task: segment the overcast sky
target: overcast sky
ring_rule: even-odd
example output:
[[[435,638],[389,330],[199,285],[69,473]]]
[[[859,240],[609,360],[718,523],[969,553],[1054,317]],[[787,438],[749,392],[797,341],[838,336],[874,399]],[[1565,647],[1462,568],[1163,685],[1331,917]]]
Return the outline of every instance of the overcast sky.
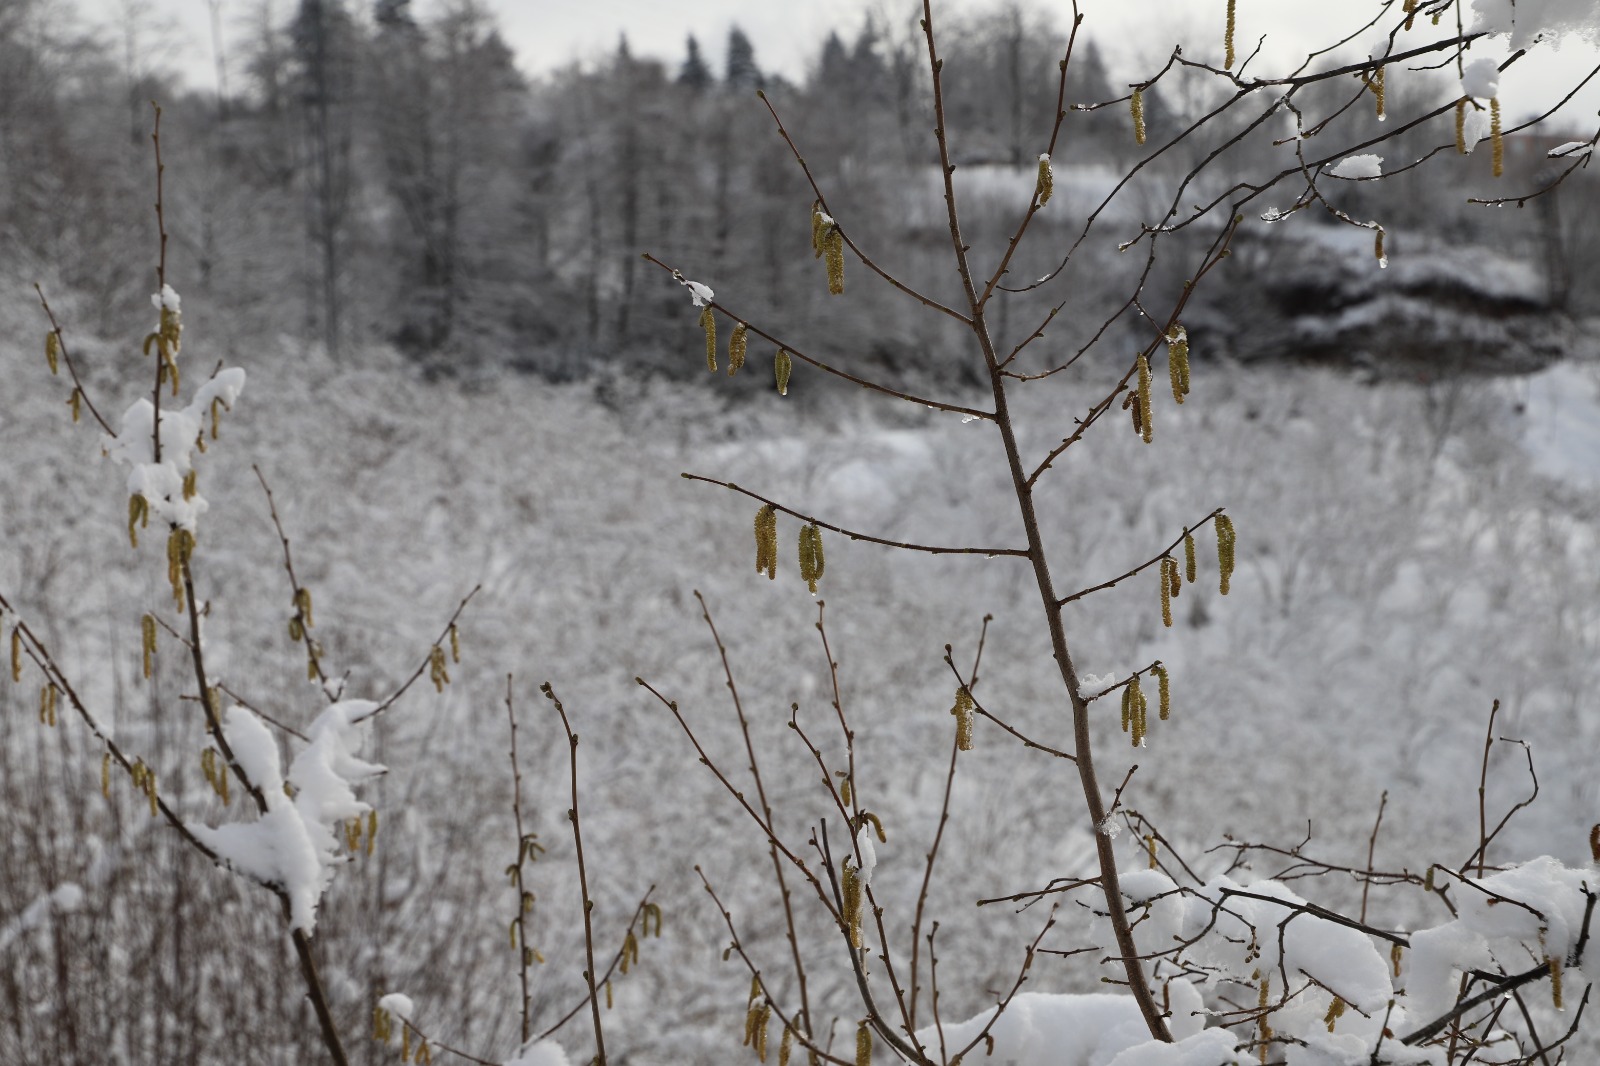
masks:
[[[802,78],[827,30],[837,28],[848,41],[871,10],[884,19],[913,20],[921,5],[901,0],[483,0],[498,19],[525,72],[537,76],[574,60],[591,62],[611,52],[624,32],[635,54],[681,62],[686,35],[694,33],[717,71],[729,27],[738,24],[752,38],[759,64],[794,79]],[[1220,54],[1226,0],[1080,0],[1086,28],[1107,52],[1115,74],[1127,79],[1159,65],[1179,39],[1188,41],[1187,54]],[[214,3],[227,39],[235,38],[257,20],[264,2],[280,21],[292,15],[298,0],[75,0],[82,17],[119,36],[129,9],[148,12],[143,21],[168,27],[163,61],[195,84],[215,84],[209,17]],[[1274,73],[1287,62],[1356,28],[1379,7],[1375,0],[1238,0],[1238,34],[1241,53],[1267,35],[1259,73]],[[1600,62],[1600,53],[1592,43],[1569,41],[1558,51],[1543,49],[1521,61],[1506,78],[1501,96],[1509,115],[1524,115],[1559,87],[1564,91]],[[1600,100],[1600,85],[1592,85],[1569,115],[1568,126],[1592,123]],[[1035,0],[1035,8],[1054,13],[1064,29],[1072,10],[1069,0]],[[935,5],[935,13],[984,6],[977,0],[949,0]],[[1508,52],[1503,40],[1474,48],[1474,53],[1502,57]],[[413,8],[424,19],[438,0],[414,0]],[[368,0],[350,0],[352,7],[364,7]]]

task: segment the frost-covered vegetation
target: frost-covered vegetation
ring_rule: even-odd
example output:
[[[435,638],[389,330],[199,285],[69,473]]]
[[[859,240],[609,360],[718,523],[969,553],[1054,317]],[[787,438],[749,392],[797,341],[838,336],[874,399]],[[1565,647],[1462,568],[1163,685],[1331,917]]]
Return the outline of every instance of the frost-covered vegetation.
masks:
[[[0,307],[0,368],[14,385],[0,416],[0,606],[15,685],[0,686],[0,760],[8,854],[0,886],[0,1049],[74,1062],[444,1059],[549,1066],[568,1061],[887,1060],[1124,1066],[1582,1061],[1596,874],[1596,603],[1594,482],[1549,473],[1600,414],[1592,370],[1571,364],[1535,384],[1435,372],[1419,383],[1370,385],[1324,368],[1243,366],[1198,343],[1187,365],[1185,275],[1215,285],[1239,225],[1231,204],[1198,241],[1140,226],[1152,190],[1105,218],[1130,230],[1132,271],[1103,249],[1071,293],[1011,300],[953,242],[962,283],[907,302],[970,367],[932,374],[800,345],[778,357],[788,396],[771,391],[768,359],[810,316],[830,348],[844,349],[831,295],[807,296],[769,321],[735,316],[752,276],[709,256],[686,293],[648,264],[680,361],[699,364],[698,313],[711,360],[751,358],[732,392],[609,367],[574,383],[487,373],[430,381],[414,358],[324,332],[321,350],[245,328],[169,289],[165,227],[151,332],[99,329],[100,296],[70,282],[38,312],[19,299]],[[872,225],[821,186],[811,209],[813,245],[792,271],[815,294],[863,284]],[[1058,151],[1041,157],[1011,211],[1069,213],[1028,236],[1048,252],[1095,201],[1093,171],[1071,173]],[[1323,211],[1365,237],[1377,228],[1333,201],[1333,156],[1281,187],[1296,207],[1266,211],[1286,233]],[[1134,84],[1140,140],[1163,120],[1154,80]],[[918,265],[867,302],[905,297],[934,267]],[[839,365],[872,378],[872,392],[838,386]],[[403,5],[385,5],[387,32],[409,33]],[[1057,301],[1046,343],[1028,316]],[[990,172],[999,205],[1017,167]],[[1384,98],[1367,70],[1354,102]],[[1132,283],[1139,299],[1095,307]]]

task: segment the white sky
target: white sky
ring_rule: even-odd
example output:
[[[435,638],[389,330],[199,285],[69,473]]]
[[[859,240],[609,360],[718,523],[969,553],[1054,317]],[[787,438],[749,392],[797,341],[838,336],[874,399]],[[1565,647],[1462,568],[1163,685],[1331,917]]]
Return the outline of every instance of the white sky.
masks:
[[[921,12],[915,0],[482,0],[496,15],[525,72],[536,75],[575,60],[592,61],[611,52],[625,31],[635,55],[660,57],[675,65],[682,59],[686,35],[695,34],[714,70],[720,71],[727,30],[736,23],[751,37],[759,64],[798,80],[829,29],[837,28],[849,42],[868,11],[910,22]],[[1086,31],[1102,45],[1115,73],[1131,79],[1137,70],[1154,70],[1179,40],[1188,40],[1187,54],[1220,57],[1226,0],[1080,0]],[[75,0],[80,15],[120,39],[129,10],[144,11],[146,25],[166,27],[165,41],[163,61],[197,85],[216,83],[208,15],[215,2],[228,39],[246,32],[266,3],[280,21],[291,16],[299,0]],[[1354,29],[1380,6],[1373,0],[1238,0],[1238,44],[1245,53],[1263,33],[1268,39],[1257,71],[1264,73]],[[1591,42],[1569,41],[1558,51],[1544,47],[1520,61],[1502,82],[1502,100],[1509,116],[1526,115],[1553,92],[1563,92],[1600,62],[1600,50]],[[1600,101],[1600,85],[1591,84],[1563,124],[1571,129],[1592,123]],[[1070,17],[1070,0],[1034,0],[1037,9],[1054,13],[1064,29]],[[1475,48],[1473,53],[1501,58],[1509,52],[1503,38]],[[935,6],[935,13],[981,6],[977,0],[948,0]],[[414,0],[413,9],[424,19],[439,0]],[[371,0],[346,0],[354,8],[365,8]]]

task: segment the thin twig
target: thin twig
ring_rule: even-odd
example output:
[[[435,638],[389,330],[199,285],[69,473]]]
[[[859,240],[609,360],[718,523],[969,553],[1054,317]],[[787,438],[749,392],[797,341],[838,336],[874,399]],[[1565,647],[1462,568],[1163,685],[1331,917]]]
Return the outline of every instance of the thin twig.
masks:
[[[838,533],[852,540],[932,554],[958,554],[981,555],[987,557],[1006,556],[1027,557],[1027,549],[1006,548],[935,546],[896,541],[851,530],[825,521],[815,516],[794,509],[733,483],[706,476],[685,472],[679,475],[684,479],[720,486],[755,500],[809,524]]]
[[[581,837],[577,749],[579,741],[578,735],[574,733],[561,701],[557,697],[551,684],[546,681],[540,689],[558,712],[569,746],[570,786],[572,806],[568,813],[573,833],[579,877],[584,926],[584,937],[587,966],[583,974],[588,985],[597,1053],[596,1060],[599,1066],[604,1066],[606,1060],[601,1013],[597,993],[592,916],[593,902],[589,894],[587,871]]]

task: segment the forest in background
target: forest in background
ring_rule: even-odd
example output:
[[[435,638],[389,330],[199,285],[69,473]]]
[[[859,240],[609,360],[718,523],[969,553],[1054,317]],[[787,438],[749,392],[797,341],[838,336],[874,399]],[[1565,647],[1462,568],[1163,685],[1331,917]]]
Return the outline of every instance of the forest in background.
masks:
[[[188,91],[153,62],[159,29],[127,16],[119,42],[84,34],[43,0],[13,0],[0,11],[0,228],[20,276],[75,293],[85,324],[104,332],[146,298],[151,243],[149,123],[152,100],[167,109],[170,256],[195,308],[223,310],[230,345],[273,336],[349,358],[370,344],[391,344],[427,371],[476,377],[510,367],[564,380],[602,369],[692,371],[692,330],[665,335],[661,324],[682,317],[673,292],[638,255],[647,249],[690,272],[711,268],[746,279],[740,298],[779,334],[820,317],[827,298],[810,279],[809,190],[754,90],[764,89],[816,175],[888,267],[925,292],[954,294],[955,279],[929,266],[942,235],[935,162],[925,132],[930,89],[909,8],[904,26],[871,17],[817,41],[816,58],[800,85],[764,72],[749,38],[733,27],[722,69],[711,69],[692,36],[678,64],[633,57],[624,38],[611,58],[526,78],[481,3],[453,0],[417,12],[408,0],[302,0],[278,22],[262,4],[251,27],[224,42],[227,92]],[[1032,184],[1035,153],[1050,124],[1062,37],[1039,4],[1003,0],[968,14],[949,38],[949,124],[975,247],[999,237]],[[1549,308],[1600,309],[1600,221],[1574,207],[1595,190],[1587,169],[1522,213],[1468,208],[1467,195],[1521,191],[1545,164],[1539,142],[1511,145],[1508,177],[1492,184],[1486,157],[1343,190],[1344,209],[1382,219],[1402,254],[1409,233],[1528,260],[1547,276]],[[1109,71],[1089,27],[1076,46],[1067,87],[1069,113],[1057,162],[1069,209],[1040,216],[1037,263],[1024,256],[1013,273],[1048,269],[1080,218],[1141,155],[1124,103],[1128,82],[1151,71]],[[956,338],[870,279],[845,311],[828,314],[833,337],[859,367],[915,379],[956,374]],[[1170,135],[1215,104],[1215,89],[1180,70],[1145,94],[1147,126]],[[1434,103],[1456,92],[1447,73],[1422,71],[1391,78],[1390,111]],[[1093,307],[1134,273],[1105,241],[1073,299]],[[1041,292],[1001,301],[995,329],[1010,341],[1053,299]],[[1451,134],[1446,119],[1404,134],[1389,150],[1420,156]],[[1240,167],[1267,152],[1281,131],[1261,130],[1232,149]],[[1150,176],[1184,172],[1200,158],[1179,147],[1150,169]],[[1243,266],[1208,296],[1223,303],[1256,281]],[[1111,205],[1112,216],[1146,210],[1137,181]],[[1151,281],[1158,296],[1182,283],[1172,268]],[[1337,119],[1351,129],[1378,123],[1367,110]]]

